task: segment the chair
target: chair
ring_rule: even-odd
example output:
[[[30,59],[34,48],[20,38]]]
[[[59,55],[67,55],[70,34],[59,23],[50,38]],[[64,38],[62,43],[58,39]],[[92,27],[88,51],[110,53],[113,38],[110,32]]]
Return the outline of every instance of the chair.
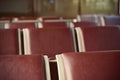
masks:
[[[72,31],[73,30],[71,30],[68,28],[48,28],[50,29],[46,28],[45,29],[43,28],[41,29],[25,29],[23,30],[24,42],[24,54],[26,55],[39,54],[44,55],[48,55],[49,59],[53,61],[51,62],[50,63],[51,75],[51,79],[54,80],[58,80],[57,70],[57,66],[55,60],[54,62],[55,56],[56,54],[60,54],[62,52],[75,52],[76,50],[76,45],[74,41],[75,41],[74,39],[74,35]]]
[[[84,21],[93,22],[99,25],[99,16],[97,15],[81,15],[77,16],[79,21],[80,23],[80,21]]]
[[[120,59],[120,51],[107,51],[109,52],[105,51],[107,52],[91,52],[75,53],[74,52],[68,53],[63,53],[59,55],[56,55],[57,62],[58,66],[59,78],[59,80],[119,80],[120,78],[120,61],[119,63]]]
[[[92,51],[96,51],[111,50],[120,50],[120,43],[119,45],[120,37],[120,31],[119,27],[116,27],[112,26],[114,27],[110,27],[104,26],[106,27],[82,27],[76,28],[77,39],[78,45],[78,50],[79,52]]]
[[[37,26],[35,22],[23,22],[25,21],[21,22],[17,21],[19,22],[15,22],[7,23],[5,27],[7,29],[16,29],[21,28],[19,29],[28,28],[36,28]]]
[[[39,28],[63,28],[66,27],[64,28],[68,27],[67,24],[67,22],[39,22],[38,25]]]
[[[94,26],[98,26],[98,24],[94,22],[86,21],[81,21],[79,22],[73,22],[73,27],[87,27]]]
[[[98,22],[98,18],[97,15],[80,15],[81,21],[85,21],[96,22],[97,23]]]
[[[45,77],[47,76],[45,74],[47,73],[45,72],[46,70],[44,63],[45,64],[44,58],[42,56],[38,55],[5,55],[7,56],[0,55],[0,70],[1,68],[0,73],[0,80],[51,80]]]
[[[76,51],[75,46],[76,48],[75,42],[73,41],[75,41],[73,36],[75,35],[71,32],[73,31],[68,28],[53,28],[49,29],[45,28],[45,29],[43,28],[41,29],[25,29],[23,30],[24,44],[24,54],[44,54],[49,56],[47,57],[53,57],[57,54],[61,53],[62,52],[69,52],[73,51],[72,52]]]
[[[45,16],[47,17],[42,17],[43,21],[50,20],[59,20],[60,18],[61,17],[53,16]]]
[[[13,18],[11,22],[16,23],[36,23],[42,21],[41,17],[16,17],[14,18]]]
[[[10,21],[13,20],[11,19],[15,17],[0,17],[0,21]]]
[[[32,16],[28,17],[15,17],[19,19],[17,20],[35,20],[39,17]]]

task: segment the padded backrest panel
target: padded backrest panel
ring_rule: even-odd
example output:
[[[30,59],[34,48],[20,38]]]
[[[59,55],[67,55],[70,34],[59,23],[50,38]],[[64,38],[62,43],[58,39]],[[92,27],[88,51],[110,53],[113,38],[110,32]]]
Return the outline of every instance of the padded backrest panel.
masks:
[[[89,26],[87,27],[92,26],[97,26],[98,24],[94,22],[82,21],[80,22],[76,22],[72,23],[74,24],[74,27],[80,27]]]
[[[1,16],[0,21],[3,20],[1,21],[6,20],[11,21],[13,17],[2,17]]]
[[[19,52],[19,48],[18,35],[18,30],[16,29],[0,29],[0,54],[4,55],[5,54],[18,54]]]
[[[82,21],[84,21],[95,22],[96,24],[99,23],[98,20],[98,15],[80,15],[81,22]]]
[[[48,20],[59,20],[61,18],[59,17],[53,16],[50,16],[46,17],[42,17],[43,21]]]
[[[29,29],[30,33],[29,31],[30,35],[30,43],[31,53],[33,54],[37,54],[35,53],[40,54],[45,54],[49,56],[50,57],[54,57],[56,53],[57,54],[64,52],[69,52],[73,51],[74,53],[74,50],[75,52],[73,39],[72,32],[69,28],[53,28],[51,29]]]
[[[0,56],[0,70],[1,68],[0,73],[0,80],[45,80],[44,71],[44,65],[43,58],[40,56],[36,55],[24,56],[26,55],[19,56],[21,55],[9,55],[5,56]]]
[[[19,21],[20,20],[35,20],[39,17],[17,17]]]
[[[82,53],[84,54],[78,53],[79,54],[72,53],[65,54],[67,53],[65,53],[61,55],[62,57],[63,67],[65,75],[65,80],[119,80],[120,78],[120,52],[91,52],[90,54],[88,53]]]
[[[28,28],[35,28],[36,26],[34,22],[32,23],[23,22],[21,23],[17,22],[19,23],[15,22],[17,23],[9,23],[9,28],[12,29],[16,29],[21,28],[19,29]]]
[[[65,22],[42,22],[43,28],[47,28],[56,27],[67,27],[67,23]]]
[[[119,45],[120,37],[120,31],[119,27],[81,27],[81,29],[83,34],[85,49],[87,51],[95,51],[110,50],[120,50],[120,43]]]

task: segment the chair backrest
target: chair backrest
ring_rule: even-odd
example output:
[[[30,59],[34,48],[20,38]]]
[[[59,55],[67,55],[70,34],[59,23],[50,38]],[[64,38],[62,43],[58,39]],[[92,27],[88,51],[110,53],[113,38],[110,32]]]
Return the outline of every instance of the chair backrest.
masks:
[[[74,37],[71,29],[67,28],[53,28],[49,29],[47,28],[43,28],[41,29],[25,29],[23,30],[24,42],[24,49],[25,47],[24,51],[25,49],[24,53],[27,54],[41,54],[48,55],[49,58],[53,60],[54,58],[55,60],[55,55],[58,54],[60,54],[62,52],[75,52],[76,50],[75,46],[76,46],[74,42]],[[51,73],[51,79],[54,80],[58,80],[57,69],[56,62],[52,62],[50,63]]]
[[[7,54],[21,54],[22,53],[21,42],[21,35],[20,30],[16,29],[0,29],[0,54],[4,54],[2,55]]]
[[[109,27],[105,26],[107,27],[84,27],[76,28],[77,35],[78,49],[79,47],[78,51],[82,52],[87,51],[95,51],[110,50],[120,50],[120,43],[119,45],[120,37],[120,31],[119,27]]]
[[[42,17],[43,21],[50,20],[59,20],[60,18],[61,17],[53,16],[45,16],[47,17]]]
[[[11,21],[13,17],[0,17],[0,21],[3,20],[1,21],[6,20],[4,21],[8,20],[6,21]]]
[[[75,47],[73,34],[71,30],[72,29],[66,28],[56,28],[48,29],[44,28],[46,29],[42,28],[44,29],[25,29],[23,30],[24,42],[25,51],[23,52],[26,54],[45,54],[49,56],[50,57],[54,57],[56,53],[57,54],[58,54],[62,52],[73,52],[75,51]]]
[[[94,22],[98,22],[97,19],[98,21],[97,15],[80,15],[81,22],[82,21],[87,21]]]
[[[54,28],[52,27],[56,28],[54,27],[60,28],[58,27],[62,28],[67,27],[67,22],[41,22],[42,28]]]
[[[94,22],[86,21],[81,21],[79,22],[73,22],[74,27],[87,27],[94,26],[98,26],[98,24]]]
[[[120,16],[118,16],[112,15],[114,16],[110,15],[112,16],[103,16],[105,24],[106,25],[112,25],[110,26],[116,25],[120,25]]]
[[[6,23],[9,25],[5,26],[5,28],[10,29],[16,29],[21,28],[19,29],[28,28],[36,28],[37,27],[35,22],[13,22],[9,23]]]
[[[15,17],[19,19],[17,20],[35,20],[39,17],[35,17],[31,16],[32,17]]]
[[[45,72],[45,68],[44,63],[45,65],[44,58],[42,56],[36,55],[4,55],[6,56],[1,55],[0,58],[0,70],[1,68],[0,73],[0,80],[47,80],[46,77]]]
[[[56,56],[57,60],[59,76],[59,80],[119,80],[120,78],[120,61],[119,63],[120,59],[120,51],[113,51],[109,52],[92,52],[88,53],[90,52],[78,53],[64,53]]]

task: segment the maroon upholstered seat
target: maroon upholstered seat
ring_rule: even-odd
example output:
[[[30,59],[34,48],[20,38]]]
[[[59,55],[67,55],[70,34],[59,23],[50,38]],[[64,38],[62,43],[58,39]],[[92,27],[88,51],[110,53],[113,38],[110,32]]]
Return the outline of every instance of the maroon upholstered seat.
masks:
[[[79,49],[79,51],[95,51],[110,50],[120,50],[120,43],[119,45],[120,37],[120,31],[119,27],[109,27],[105,26],[107,27],[84,27],[78,28],[76,29],[78,36],[77,34]],[[83,48],[83,50],[80,49]]]
[[[30,56],[26,55],[28,56],[24,55],[4,55],[6,56],[0,55],[0,70],[1,68],[0,73],[0,80],[47,80],[45,79],[45,75],[44,62],[43,57],[36,55],[28,55]]]
[[[53,16],[45,16],[47,17],[42,17],[43,21],[48,20],[59,20],[60,18],[61,17]]]
[[[0,55],[4,55],[9,54],[9,55],[12,54],[21,54],[22,50],[21,52],[21,48],[20,43],[21,45],[20,38],[20,32],[16,29],[0,29]]]
[[[35,22],[14,22],[12,23],[8,23],[8,28],[12,29],[16,29],[21,28],[19,29],[28,28],[35,28],[36,27]]]
[[[1,17],[0,17],[0,21],[3,20],[1,21],[5,20],[6,22],[6,20],[10,21],[13,20],[11,19],[15,17]]]
[[[59,75],[59,80],[120,80],[120,61],[119,63],[120,59],[120,51],[114,51],[116,52],[112,51],[114,52],[110,51],[112,52],[92,52],[88,53],[90,52],[78,53],[64,53],[60,55],[57,55],[57,59]]]
[[[49,56],[50,57],[54,57],[56,53],[57,54],[58,54],[62,52],[74,52],[75,50],[74,45],[74,41],[73,37],[72,32],[69,28],[57,28],[45,29],[47,28],[43,29],[45,28],[42,29],[24,29],[23,33],[24,33],[24,41],[27,41],[23,43],[25,43],[25,47],[26,45],[26,43],[29,42],[28,45],[29,43],[28,47],[28,51],[26,47],[25,49],[25,54],[45,54]],[[25,40],[26,36],[30,37],[29,38],[28,40],[29,41]],[[28,35],[26,35],[25,34],[25,30],[28,32]]]
[[[43,28],[47,28],[56,27],[64,27],[62,28],[67,27],[67,23],[65,22],[43,22],[41,23]]]
[[[75,22],[73,23],[74,27],[82,27],[87,26],[85,27],[94,26],[98,26],[98,24],[94,22],[89,22],[91,21],[87,22],[89,21],[82,21],[80,22]]]
[[[35,20],[39,17],[35,17],[31,16],[32,17],[17,17],[19,21],[20,20]]]
[[[47,56],[51,59],[54,59],[56,54],[59,54],[63,52],[75,52],[74,42],[74,38],[72,34],[72,31],[68,28],[53,28],[49,29],[45,28],[46,29],[42,28],[44,29],[25,29],[23,30],[24,36],[24,41],[26,41],[24,45],[25,47],[25,54],[40,54],[49,55]],[[51,68],[50,66],[51,70],[51,76],[52,80],[58,80],[57,69],[56,63],[52,62],[54,63],[51,62],[50,64]],[[27,35],[28,34],[27,36],[25,35],[26,33],[24,32],[28,32]],[[27,41],[26,37],[28,37],[29,38]],[[27,42],[28,44],[28,45],[26,44]]]

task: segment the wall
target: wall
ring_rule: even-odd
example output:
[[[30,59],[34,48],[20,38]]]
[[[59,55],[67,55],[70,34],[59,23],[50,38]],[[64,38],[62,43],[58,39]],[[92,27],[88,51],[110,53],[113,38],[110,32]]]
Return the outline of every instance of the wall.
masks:
[[[32,15],[33,13],[32,14],[33,10],[33,6],[31,1],[33,0],[0,0],[0,15],[7,15],[5,16],[9,15],[7,16],[12,15]]]
[[[0,16],[61,16],[65,18],[75,18],[78,13],[79,1],[79,0],[0,0]],[[117,14],[118,12],[118,0],[80,0],[81,3],[80,6],[81,14]]]

